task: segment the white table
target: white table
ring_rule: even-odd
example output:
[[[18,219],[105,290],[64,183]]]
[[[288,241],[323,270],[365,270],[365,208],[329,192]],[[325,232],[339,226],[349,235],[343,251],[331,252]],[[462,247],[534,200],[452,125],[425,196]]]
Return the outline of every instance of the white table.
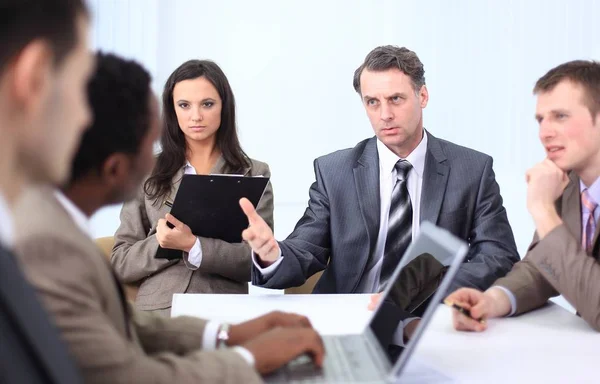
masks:
[[[518,317],[490,320],[486,331],[482,333],[468,333],[454,331],[451,322],[451,309],[442,305],[435,314],[432,322],[417,347],[415,356],[437,370],[464,383],[600,383],[595,364],[600,364],[600,333],[596,332],[580,318],[555,304],[550,304],[545,307]]]
[[[487,331],[483,333],[466,333],[454,331],[452,327],[450,309],[441,305],[420,342],[407,370],[414,372],[417,365],[424,364],[460,383],[600,383],[595,364],[600,364],[600,333],[595,332],[580,318],[553,304],[519,317],[491,320]],[[274,310],[289,311],[307,315],[316,329],[323,334],[360,333],[373,314],[366,308],[370,295],[188,295],[174,295],[172,316],[189,315],[237,323]]]
[[[367,308],[370,295],[343,294],[337,295],[261,295],[211,294],[174,294],[171,315],[174,316],[186,315],[212,319],[225,322],[236,323],[245,321],[275,310],[298,313],[306,316],[310,319],[313,326],[319,333],[326,335],[360,333],[368,322],[372,314]],[[336,321],[343,318],[345,321]]]

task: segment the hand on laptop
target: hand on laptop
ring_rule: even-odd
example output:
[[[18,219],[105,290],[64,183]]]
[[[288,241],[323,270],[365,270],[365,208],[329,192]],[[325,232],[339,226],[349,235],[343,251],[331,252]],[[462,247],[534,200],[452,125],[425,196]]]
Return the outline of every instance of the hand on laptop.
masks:
[[[452,302],[469,311],[471,318],[463,314],[456,310],[452,310],[453,314],[453,325],[456,330],[465,331],[475,331],[479,332],[484,331],[487,327],[486,319],[504,316],[510,313],[511,307],[510,301],[506,294],[500,289],[492,287],[485,292],[470,288],[462,288],[454,292],[447,297],[446,301]],[[484,321],[475,320],[480,319]]]
[[[192,233],[190,228],[185,224],[177,219],[169,213],[167,213],[164,218],[158,219],[156,237],[160,246],[165,248],[181,250],[188,253],[192,248],[197,240],[196,236]],[[167,223],[173,224],[173,228],[170,228]]]
[[[229,339],[226,344],[230,346],[241,345],[258,336],[274,328],[279,327],[312,328],[311,324],[307,317],[298,314],[286,313],[279,311],[275,311],[259,317],[236,325],[232,325],[229,332]]]
[[[249,228],[243,231],[242,236],[244,240],[248,242],[254,253],[258,256],[258,260],[262,267],[266,267],[270,265],[278,259],[280,252],[279,246],[274,237],[273,232],[266,222],[261,218],[250,201],[243,197],[240,201],[240,206],[247,217],[249,222]]]
[[[323,343],[321,338],[313,328],[301,327],[276,327],[245,343],[242,346],[252,353],[255,359],[255,368],[261,374],[268,374],[280,368],[289,362],[301,355],[306,354],[310,356],[317,367],[322,367],[325,353]]]

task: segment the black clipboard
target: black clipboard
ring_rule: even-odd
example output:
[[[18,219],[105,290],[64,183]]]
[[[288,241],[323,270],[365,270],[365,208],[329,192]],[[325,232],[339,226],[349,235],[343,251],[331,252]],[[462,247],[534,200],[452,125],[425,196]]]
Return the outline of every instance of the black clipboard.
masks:
[[[239,175],[184,175],[171,208],[171,214],[179,220],[189,226],[194,235],[209,238],[215,238],[231,243],[240,243],[242,239],[241,234],[248,226],[248,221],[239,204],[239,200],[243,197],[247,198],[256,208],[269,181],[269,177],[250,177]],[[166,259],[177,259],[182,257],[182,251],[163,248],[159,246],[155,258]]]

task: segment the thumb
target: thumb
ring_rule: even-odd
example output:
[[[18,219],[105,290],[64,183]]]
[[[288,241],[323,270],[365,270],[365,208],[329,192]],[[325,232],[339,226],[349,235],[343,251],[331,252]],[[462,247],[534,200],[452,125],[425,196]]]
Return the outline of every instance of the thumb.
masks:
[[[239,202],[241,208],[244,213],[247,217],[250,225],[256,224],[261,219],[252,203],[246,198],[242,198]]]
[[[488,306],[486,304],[485,300],[481,300],[475,304],[470,310],[470,313],[473,318],[478,319],[487,318],[489,314]]]

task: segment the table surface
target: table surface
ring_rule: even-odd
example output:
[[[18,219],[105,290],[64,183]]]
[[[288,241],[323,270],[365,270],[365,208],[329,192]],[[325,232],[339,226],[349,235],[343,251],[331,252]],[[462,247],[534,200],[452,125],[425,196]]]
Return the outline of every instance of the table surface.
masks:
[[[441,305],[436,312],[407,367],[407,375],[414,376],[410,382],[415,382],[415,373],[428,367],[457,383],[596,383],[600,380],[592,369],[595,363],[600,363],[600,334],[591,329],[582,319],[554,304],[550,304],[542,308],[518,317],[489,320],[488,330],[482,333],[457,332],[452,327],[450,309]],[[354,294],[322,295],[238,295],[216,294],[176,294],[173,299],[172,316],[187,315],[235,323],[247,320],[274,310],[293,312],[306,315],[321,334],[327,335],[361,333],[373,314],[367,308],[370,295]]]

